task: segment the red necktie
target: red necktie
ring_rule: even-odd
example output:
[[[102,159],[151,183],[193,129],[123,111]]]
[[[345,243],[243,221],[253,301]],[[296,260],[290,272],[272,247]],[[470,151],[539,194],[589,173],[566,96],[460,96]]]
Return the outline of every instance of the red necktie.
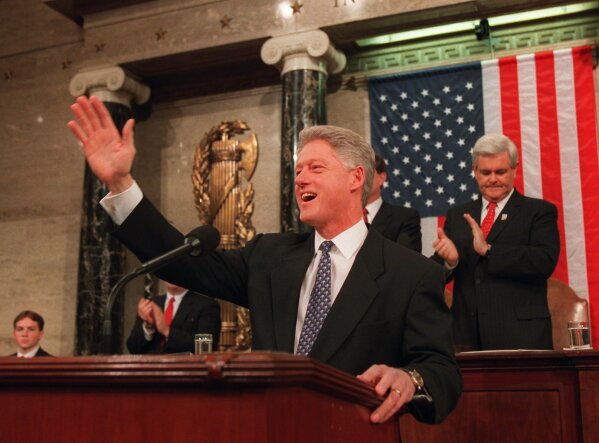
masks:
[[[165,311],[165,320],[169,328],[172,322],[174,306],[175,298],[171,297],[169,301],[168,305]]]
[[[167,324],[170,328],[170,326],[172,322],[174,307],[175,298],[171,297],[168,303],[168,305],[164,313],[164,317]],[[166,341],[164,337],[160,339],[160,348],[164,348],[166,344]]]
[[[495,217],[495,209],[498,203],[493,202],[489,202],[488,206],[488,210],[486,215],[481,225],[482,232],[485,239],[486,239],[492,227]]]
[[[368,217],[368,210],[365,208],[363,208],[363,217],[364,221],[367,225],[369,224]]]

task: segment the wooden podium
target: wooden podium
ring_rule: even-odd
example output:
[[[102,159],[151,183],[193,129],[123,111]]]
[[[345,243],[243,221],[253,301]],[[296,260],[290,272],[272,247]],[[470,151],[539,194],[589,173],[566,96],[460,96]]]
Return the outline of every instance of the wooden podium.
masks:
[[[79,357],[61,358],[48,357],[28,359],[0,358],[0,439],[4,442],[29,441],[60,442],[161,442],[336,442],[359,441],[396,442],[400,440],[398,418],[379,426],[369,422],[369,414],[381,402],[372,389],[350,375],[308,358],[279,353],[215,353],[201,355]]]

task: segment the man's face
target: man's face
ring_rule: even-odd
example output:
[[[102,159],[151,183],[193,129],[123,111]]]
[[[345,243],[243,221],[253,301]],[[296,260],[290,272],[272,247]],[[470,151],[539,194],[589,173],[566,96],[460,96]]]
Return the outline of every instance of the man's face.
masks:
[[[509,156],[506,151],[500,154],[479,156],[478,161],[478,165],[474,168],[475,178],[478,184],[481,194],[489,201],[498,202],[505,198],[513,189],[515,176],[515,168],[510,167]]]
[[[331,238],[351,226],[358,221],[361,215],[360,208],[360,200],[364,181],[363,166],[347,171],[328,142],[320,140],[314,140],[304,146],[297,161],[295,183],[295,194],[297,203],[300,210],[300,220],[312,226],[322,235],[326,238]],[[354,212],[358,207],[357,218]]]
[[[25,353],[36,347],[43,336],[44,332],[40,330],[37,322],[29,318],[23,318],[17,322],[13,332],[13,335],[18,347],[21,352]]]

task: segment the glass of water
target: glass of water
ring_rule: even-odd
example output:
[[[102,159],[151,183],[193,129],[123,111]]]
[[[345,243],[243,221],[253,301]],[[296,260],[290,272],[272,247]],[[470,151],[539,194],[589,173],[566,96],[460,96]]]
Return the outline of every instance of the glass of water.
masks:
[[[588,322],[580,321],[572,321],[568,323],[568,328],[570,340],[570,349],[591,349],[590,340],[590,332]]]

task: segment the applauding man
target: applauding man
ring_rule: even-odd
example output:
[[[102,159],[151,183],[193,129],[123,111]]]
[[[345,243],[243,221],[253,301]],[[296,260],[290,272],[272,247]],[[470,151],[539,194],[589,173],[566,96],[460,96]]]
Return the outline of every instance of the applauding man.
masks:
[[[127,346],[130,352],[136,354],[154,354],[165,353],[194,352],[194,337],[196,333],[209,333],[213,336],[214,349],[218,349],[221,322],[220,321],[220,305],[214,300],[165,281],[166,294],[151,299],[141,298],[138,303],[137,310],[138,316],[127,342]]]
[[[482,197],[475,201],[449,209],[444,229],[438,228],[438,239],[433,243],[436,253],[434,258],[445,265],[454,281],[454,289],[452,311],[454,319],[454,339],[456,344],[475,350],[527,348],[532,349],[552,349],[552,329],[546,294],[547,288],[546,282],[557,264],[560,246],[557,224],[557,211],[554,205],[546,201],[522,196],[514,187],[518,156],[517,148],[510,139],[500,134],[489,134],[480,138],[475,145],[472,153],[473,169]]]

